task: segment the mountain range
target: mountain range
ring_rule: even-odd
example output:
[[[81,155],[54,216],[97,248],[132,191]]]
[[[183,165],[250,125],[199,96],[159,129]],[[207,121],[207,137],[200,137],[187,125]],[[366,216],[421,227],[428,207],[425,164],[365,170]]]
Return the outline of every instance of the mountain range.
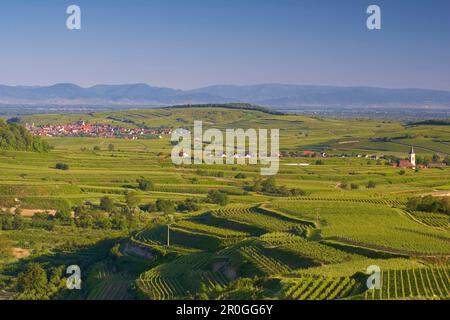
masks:
[[[298,108],[306,108],[323,107],[332,108],[349,107],[368,108],[372,107],[421,108],[450,108],[450,91],[443,91],[423,89],[390,89],[370,87],[349,87],[273,84],[245,85],[218,85],[189,90],[181,90],[150,86],[146,84],[98,85],[86,88],[71,83],[63,83],[50,86],[12,86],[0,85],[0,105],[71,105],[121,106],[157,107],[178,104],[209,103],[234,103],[238,102],[249,103],[270,107],[280,110],[289,110],[293,111]]]

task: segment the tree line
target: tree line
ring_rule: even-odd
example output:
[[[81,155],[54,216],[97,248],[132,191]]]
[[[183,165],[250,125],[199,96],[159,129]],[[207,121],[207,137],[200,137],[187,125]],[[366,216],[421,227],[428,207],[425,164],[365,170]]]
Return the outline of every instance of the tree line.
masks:
[[[42,140],[38,137],[34,137],[27,131],[25,127],[14,123],[8,123],[1,119],[0,120],[0,149],[3,150],[31,151],[38,152],[48,152],[51,147],[46,141]]]

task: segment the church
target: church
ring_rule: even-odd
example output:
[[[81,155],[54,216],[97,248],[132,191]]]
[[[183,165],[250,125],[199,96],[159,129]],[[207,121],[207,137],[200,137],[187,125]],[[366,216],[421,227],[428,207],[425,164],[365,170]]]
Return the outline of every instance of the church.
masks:
[[[413,146],[412,145],[410,151],[408,155],[408,160],[398,160],[397,165],[397,167],[402,168],[410,168],[415,169],[416,167],[416,157]]]

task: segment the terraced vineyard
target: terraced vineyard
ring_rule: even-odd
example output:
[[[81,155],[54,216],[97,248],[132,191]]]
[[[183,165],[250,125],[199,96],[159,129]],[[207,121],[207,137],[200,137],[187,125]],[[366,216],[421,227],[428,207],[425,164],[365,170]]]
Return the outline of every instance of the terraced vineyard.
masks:
[[[187,220],[183,220],[178,222],[177,222],[176,226],[188,230],[195,232],[203,233],[224,238],[246,237],[250,235],[246,233],[234,230],[226,229],[202,224]]]
[[[267,255],[263,253],[261,249],[257,247],[253,246],[245,246],[239,249],[244,258],[248,259],[254,263],[263,271],[267,274],[270,275],[284,273],[291,271],[290,267],[282,262]]]
[[[300,227],[306,229],[308,225],[303,225],[300,219],[295,219],[280,215],[272,211],[266,210],[259,207],[242,205],[231,205],[226,207],[225,207],[218,210],[213,213],[216,217],[223,218],[233,221],[249,224],[270,232],[271,231],[287,231],[291,229]]]
[[[307,258],[317,262],[326,264],[343,262],[362,258],[356,254],[352,254],[337,250],[332,247],[322,244],[316,241],[308,241],[301,237],[288,233],[283,233],[271,233],[261,236],[261,241],[267,246],[285,250],[290,254],[305,258]]]
[[[424,299],[429,298],[433,299],[450,297],[450,267],[447,266],[443,267],[421,268],[412,269],[394,270],[385,271],[381,273],[381,289],[375,289],[367,290],[364,295],[365,299],[410,299],[417,298]]]
[[[396,199],[384,199],[362,198],[346,198],[342,197],[338,198],[318,197],[300,196],[302,197],[289,197],[288,200],[307,201],[311,201],[324,202],[328,201],[335,202],[344,202],[366,204],[375,204],[392,206],[401,207],[406,205],[406,200]]]
[[[138,281],[138,284],[141,290],[147,294],[151,299],[158,300],[167,300],[185,296],[187,292],[182,286],[179,281],[179,277],[164,277],[160,276],[157,272],[148,272],[142,275],[141,275]]]
[[[420,224],[413,220],[402,210],[377,204],[348,203],[333,201],[324,202],[291,200],[283,201],[277,200],[272,203],[273,207],[304,219],[313,220],[319,218],[321,232],[321,236],[326,239],[331,239],[345,243],[394,253],[400,253],[418,255],[447,255],[450,251],[450,232],[446,230],[434,230],[430,228],[426,229]]]
[[[345,298],[351,295],[351,294],[357,286],[357,282],[353,279],[347,277],[335,278],[329,278],[317,276],[302,276],[294,281],[290,281],[287,289],[285,295],[287,299],[300,300],[332,300]]]
[[[186,297],[190,293],[194,293],[200,284],[204,284],[210,289],[223,288],[229,281],[222,272],[220,267],[216,270],[208,265],[213,261],[214,255],[206,253],[200,253],[187,256],[183,256],[173,261],[154,268],[140,275],[137,284],[141,291],[149,296],[153,299],[160,300],[173,299],[182,297]],[[189,271],[189,276],[185,273]]]
[[[411,144],[421,146],[416,150],[418,158],[443,161],[450,141],[450,126],[410,125],[393,121],[333,119],[295,115],[277,115],[255,110],[199,107],[105,112],[92,114],[27,116],[16,121],[39,124],[86,121],[137,127],[173,129],[182,126],[190,129],[194,119],[206,119],[204,128],[217,125],[224,128],[280,128],[281,156],[278,174],[271,178],[260,175],[260,165],[194,164],[174,165],[171,160],[172,143],[168,133],[157,139],[113,139],[74,137],[44,137],[53,147],[48,153],[0,149],[0,211],[11,212],[0,216],[0,240],[13,248],[7,258],[0,258],[0,285],[12,283],[30,262],[41,262],[49,278],[53,268],[80,263],[87,278],[85,293],[70,292],[69,298],[108,299],[146,298],[151,299],[277,299],[313,300],[370,299],[449,299],[450,228],[448,211],[444,201],[430,212],[407,212],[407,199],[430,195],[435,199],[448,196],[450,189],[450,167],[413,170],[395,167],[395,159],[406,159]],[[382,290],[366,290],[367,268],[376,264],[383,272]],[[37,210],[50,210],[59,216],[30,216]],[[56,170],[56,164],[67,164],[68,170]],[[304,151],[316,152],[317,156],[303,157]],[[438,154],[425,148],[430,143]],[[18,211],[21,217],[10,215]]]
[[[424,212],[420,212],[417,211],[409,213],[416,219],[422,222],[427,225],[434,227],[443,228],[450,228],[450,218],[448,215],[436,213]]]

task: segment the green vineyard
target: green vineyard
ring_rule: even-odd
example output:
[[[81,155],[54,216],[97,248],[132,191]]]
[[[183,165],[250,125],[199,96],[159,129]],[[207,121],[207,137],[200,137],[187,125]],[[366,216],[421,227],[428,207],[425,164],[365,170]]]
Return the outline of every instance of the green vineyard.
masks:
[[[10,120],[29,127],[75,125],[84,122],[83,128],[99,124],[131,130],[161,130],[161,135],[137,135],[131,139],[76,136],[41,136],[51,146],[47,153],[0,148],[0,297],[22,298],[120,300],[128,299],[295,300],[351,300],[450,299],[450,164],[450,128],[448,124],[412,124],[391,119],[364,119],[328,118],[324,115],[275,114],[249,106],[209,106],[116,110],[86,114],[24,115]],[[204,128],[280,129],[280,158],[277,175],[263,176],[260,169],[269,167],[263,163],[208,164],[199,162],[176,165],[172,162],[173,142],[170,135],[177,128],[193,129],[193,120],[203,119]],[[83,290],[65,290],[65,267],[78,264],[82,270]],[[378,266],[381,271],[381,289],[367,289],[368,266]],[[398,167],[400,160],[407,161],[412,144],[421,163],[417,169]],[[32,292],[40,281],[47,282],[39,295]],[[27,288],[22,283],[36,276],[40,277]]]
[[[420,212],[417,211],[409,213],[416,219],[422,222],[427,225],[434,227],[443,228],[450,228],[450,218],[448,215],[436,213],[424,212]]]
[[[450,267],[435,267],[433,268],[420,268],[401,270],[389,270],[381,273],[381,289],[371,289],[366,291],[364,295],[365,299],[411,299],[415,298],[424,299],[429,298],[434,299],[450,297]]]
[[[285,293],[286,299],[301,300],[332,300],[345,298],[351,295],[351,294],[357,286],[357,282],[354,280],[347,277],[335,278],[329,278],[313,276],[303,276],[289,284],[288,288]]]

